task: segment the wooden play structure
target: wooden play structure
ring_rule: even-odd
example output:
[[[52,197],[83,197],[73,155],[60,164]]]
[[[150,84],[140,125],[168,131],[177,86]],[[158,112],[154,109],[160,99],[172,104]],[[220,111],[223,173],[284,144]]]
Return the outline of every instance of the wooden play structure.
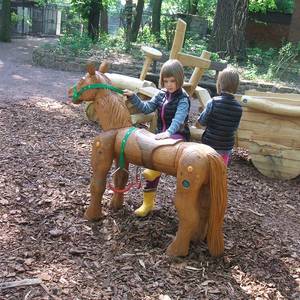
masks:
[[[239,128],[237,133],[235,146],[248,149],[254,166],[264,175],[271,178],[283,179],[287,180],[292,179],[300,175],[300,94],[261,92],[254,90],[247,90],[244,95],[235,95],[243,107],[243,113]],[[201,105],[205,108],[208,99],[200,98]]]
[[[114,161],[117,167],[113,177],[115,189],[124,190],[128,180],[128,167],[129,163],[176,176],[177,180],[175,204],[179,220],[179,224],[175,239],[168,247],[167,254],[173,256],[185,256],[189,253],[190,240],[207,239],[209,253],[214,256],[222,255],[224,249],[223,232],[223,222],[227,204],[227,183],[226,168],[221,157],[211,147],[202,144],[170,139],[160,140],[155,140],[154,134],[147,130],[132,127],[132,123],[130,113],[121,95],[122,91],[117,89],[111,85],[111,80],[103,73],[107,74],[107,65],[102,63],[98,73],[93,66],[88,66],[88,74],[69,90],[69,95],[76,104],[85,101],[93,102],[96,118],[104,131],[93,141],[91,161],[93,174],[91,181],[91,201],[85,213],[85,217],[89,220],[98,221],[102,216],[101,200],[106,187],[107,175]],[[112,209],[119,209],[123,203],[123,193],[114,192],[111,202]]]
[[[286,179],[291,179],[300,175],[300,95],[296,94],[285,94],[265,93],[251,90],[245,92],[245,95],[235,95],[239,99],[244,108],[242,119],[237,135],[236,146],[243,147],[249,150],[253,164],[263,175],[273,178]],[[210,66],[210,53],[204,50],[200,57],[191,56],[183,53],[182,49],[186,27],[186,23],[179,19],[177,25],[173,44],[169,58],[175,58],[181,61],[184,66],[193,67],[194,71],[189,81],[184,83],[184,88],[195,101],[199,101],[199,106],[204,108],[206,104],[211,98],[207,90],[198,86],[197,85],[203,74]],[[155,95],[159,91],[152,82],[145,80],[147,73],[152,62],[161,58],[162,53],[154,48],[143,46],[142,50],[145,56],[145,61],[139,79],[118,74],[107,73],[106,75],[111,79],[113,85],[122,89],[128,88],[139,94],[140,97],[146,100]],[[133,124],[144,123],[150,123],[150,132],[156,127],[156,117],[154,112],[148,115],[141,114],[134,108],[130,102],[127,102]],[[190,125],[191,136],[194,141],[200,141],[203,130]],[[88,105],[87,114],[90,119],[95,120],[92,106]]]
[[[179,19],[177,23],[173,44],[170,53],[169,59],[176,59],[180,61],[184,67],[190,67],[194,69],[192,74],[189,80],[185,82],[183,86],[186,92],[196,101],[199,107],[200,103],[196,100],[202,99],[206,101],[211,98],[206,89],[199,87],[198,84],[205,71],[210,67],[211,63],[210,59],[211,53],[207,51],[203,51],[200,57],[195,56],[183,53],[182,50],[186,28],[186,24],[183,20]],[[121,89],[130,89],[139,95],[143,99],[148,100],[159,92],[154,83],[146,80],[145,81],[146,75],[153,61],[158,60],[162,57],[162,53],[158,50],[144,45],[141,50],[144,54],[145,58],[144,64],[139,79],[115,73],[106,73],[105,75],[111,80],[113,85]],[[128,100],[126,103],[130,111],[133,124],[150,122],[150,131],[153,131],[156,126],[156,115],[153,113],[146,115],[138,112]],[[93,103],[88,103],[86,109],[87,116],[90,120],[97,121],[93,108]],[[190,128],[191,134],[194,138],[201,136],[203,130],[193,126]]]
[[[291,179],[300,175],[300,94],[280,94],[260,92],[253,90],[249,90],[240,99],[243,109],[243,114],[240,126],[237,135],[237,141],[236,145],[248,149],[254,166],[264,175],[272,178],[287,179]]]

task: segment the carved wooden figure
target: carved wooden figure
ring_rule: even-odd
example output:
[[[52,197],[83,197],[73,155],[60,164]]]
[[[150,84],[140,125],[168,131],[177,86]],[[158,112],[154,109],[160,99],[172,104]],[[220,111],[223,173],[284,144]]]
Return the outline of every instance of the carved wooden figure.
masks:
[[[224,249],[223,230],[223,222],[227,204],[227,181],[226,168],[221,157],[209,146],[196,143],[189,143],[171,139],[155,140],[153,134],[143,129],[135,129],[128,138],[125,149],[126,170],[129,163],[166,173],[177,177],[175,204],[179,220],[178,228],[175,239],[168,247],[167,254],[173,256],[187,256],[189,249],[190,241],[207,238],[208,248],[211,255],[216,256],[221,255]],[[103,131],[93,142],[91,163],[93,173],[90,186],[91,194],[91,201],[85,213],[85,218],[92,221],[96,221],[103,217],[101,203],[102,197],[106,187],[106,178],[114,160],[118,162],[122,142],[132,124],[129,111],[124,103],[123,97],[113,91],[106,89],[94,88],[88,85],[101,83],[111,84],[109,78],[102,73],[107,72],[107,66],[102,63],[98,73],[93,66],[88,66],[88,73],[73,87],[69,91],[69,96],[77,95],[77,103],[84,101],[94,101],[96,114]],[[115,174],[113,179],[115,187],[121,189],[125,187],[128,179],[128,173],[123,169],[119,169]],[[114,193],[111,202],[112,209],[120,209],[123,203],[123,193]]]

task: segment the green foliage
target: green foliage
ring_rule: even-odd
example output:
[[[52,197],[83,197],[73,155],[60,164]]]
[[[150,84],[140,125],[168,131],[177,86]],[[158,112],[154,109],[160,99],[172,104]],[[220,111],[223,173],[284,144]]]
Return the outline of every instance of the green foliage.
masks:
[[[151,29],[148,24],[141,29],[140,30],[137,37],[137,42],[138,44],[142,44],[155,45],[156,43],[156,39],[155,35],[151,33]]]
[[[287,13],[292,13],[294,8],[294,0],[276,0],[276,10],[280,12]]]
[[[186,33],[186,36],[184,44],[184,52],[190,54],[197,56],[200,56],[203,50],[208,50],[208,40],[204,38],[201,38],[193,33]],[[221,61],[219,55],[216,53],[212,53],[211,56],[211,60],[217,61]]]
[[[93,45],[92,39],[86,35],[82,35],[74,33],[75,34],[65,35],[61,36],[58,43],[58,47],[57,50],[65,53],[71,56],[87,56],[89,55]]]
[[[287,70],[297,63],[296,58],[300,56],[300,42],[297,44],[293,44],[289,42],[280,49],[278,55],[278,61],[276,64],[272,64],[271,66],[271,70],[273,70],[273,74],[277,77],[282,78],[286,75]]]
[[[20,21],[22,21],[23,17],[19,15],[14,12],[12,12],[11,15],[11,21],[12,25],[14,25],[18,23]]]
[[[261,12],[266,13],[267,10],[272,10],[276,8],[276,0],[250,0],[249,3],[249,11],[254,12]]]
[[[283,45],[279,50],[271,48],[267,50],[259,48],[247,48],[247,59],[244,63],[239,65],[239,66],[244,68],[243,77],[250,80],[256,80],[260,79],[270,81],[274,81],[281,80],[290,82],[296,82],[300,76],[299,71],[300,63],[299,59],[300,55],[300,44],[296,45],[289,43]]]

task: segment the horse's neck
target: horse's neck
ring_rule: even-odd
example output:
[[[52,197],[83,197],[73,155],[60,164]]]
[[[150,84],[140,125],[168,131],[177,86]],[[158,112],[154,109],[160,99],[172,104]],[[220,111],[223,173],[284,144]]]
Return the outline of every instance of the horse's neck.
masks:
[[[98,119],[101,126],[104,131],[128,127],[132,125],[130,114],[125,104],[121,102],[118,98],[118,96],[113,94],[109,93],[104,96],[103,93],[98,93],[96,97],[96,104],[95,108]]]

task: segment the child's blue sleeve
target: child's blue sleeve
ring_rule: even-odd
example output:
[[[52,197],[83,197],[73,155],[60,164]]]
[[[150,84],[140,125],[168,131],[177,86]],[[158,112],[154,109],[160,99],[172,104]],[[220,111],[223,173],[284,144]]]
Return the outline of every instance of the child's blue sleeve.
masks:
[[[137,109],[145,114],[148,114],[156,110],[158,106],[158,100],[157,95],[153,97],[152,98],[151,100],[147,101],[143,101],[135,94],[129,98],[131,102]]]
[[[205,109],[199,116],[198,121],[201,125],[206,126],[210,115],[212,111],[212,108],[213,104],[212,100],[208,102]]]
[[[183,99],[179,101],[176,112],[174,118],[173,118],[170,126],[167,130],[170,134],[171,135],[175,134],[180,128],[181,125],[184,124],[186,118],[189,112],[189,106],[190,106],[187,98],[183,98]]]

